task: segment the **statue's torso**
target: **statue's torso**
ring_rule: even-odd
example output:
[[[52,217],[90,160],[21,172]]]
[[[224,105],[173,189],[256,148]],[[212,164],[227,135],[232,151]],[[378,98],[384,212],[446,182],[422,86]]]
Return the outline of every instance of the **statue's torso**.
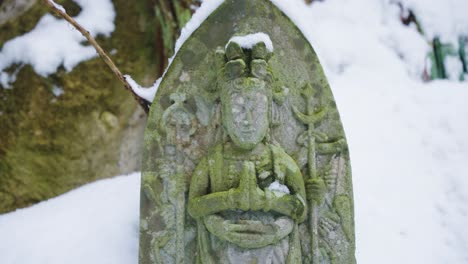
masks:
[[[255,166],[258,187],[262,189],[266,188],[275,181],[275,177],[273,169],[272,153],[269,145],[261,144],[257,145],[255,149],[248,152],[240,153],[234,149],[231,144],[228,143],[217,150],[213,155],[208,158],[208,164],[215,162],[222,162],[221,166],[222,170],[218,171],[210,171],[211,193],[215,192],[226,191],[232,188],[237,188],[239,185],[240,177],[242,170],[243,162],[252,162]]]
[[[252,162],[255,166],[258,187],[261,189],[269,188],[271,184],[277,180],[273,167],[273,159],[274,155],[270,144],[259,144],[251,151],[240,152],[234,148],[232,144],[228,143],[218,147],[214,154],[208,157],[208,164],[216,162],[222,162],[221,166],[218,165],[221,169],[217,171],[211,171],[209,175],[211,184],[211,193],[222,192],[231,189],[239,187],[240,180],[244,162]],[[246,250],[232,243],[227,242],[211,234],[211,248],[216,257],[223,263],[248,263],[267,264],[286,263],[289,251],[289,236],[287,236],[275,244],[259,248]],[[274,227],[277,223],[278,219],[282,218],[283,223],[293,226],[295,222],[290,218],[273,212],[257,211],[227,210],[218,214],[222,219],[236,223],[245,223],[249,221],[262,223],[266,227]]]

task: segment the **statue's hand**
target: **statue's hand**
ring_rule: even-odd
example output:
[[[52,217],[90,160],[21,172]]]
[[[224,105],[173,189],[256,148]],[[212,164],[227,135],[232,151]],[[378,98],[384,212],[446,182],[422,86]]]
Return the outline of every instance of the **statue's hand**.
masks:
[[[265,210],[268,211],[274,211],[281,214],[288,216],[295,220],[299,220],[304,213],[305,207],[301,199],[300,199],[295,195],[285,194],[281,196],[277,196],[276,194],[266,189],[265,195],[266,193]]]
[[[225,219],[221,216],[216,214],[204,217],[204,223],[208,231],[220,239],[233,243],[243,248],[259,248],[278,243],[282,239],[291,233],[294,227],[294,221],[287,217],[280,217],[272,223],[268,224],[255,220],[244,220],[234,221]]]
[[[330,190],[334,189],[337,183],[337,181],[336,174],[332,173],[332,171],[330,170],[328,170],[323,173],[323,178],[327,188]]]
[[[328,211],[321,217],[320,217],[318,230],[322,238],[323,237],[327,237],[335,231],[339,226],[341,222],[340,216],[334,212]]]
[[[233,209],[239,209],[245,211],[251,210],[256,211],[262,210],[265,208],[266,200],[265,192],[258,187],[256,174],[255,167],[255,163],[246,160],[243,164],[243,168],[240,177],[239,187],[228,190],[228,198],[230,205]]]
[[[251,210],[251,199],[256,197],[256,193],[253,191],[257,188],[257,184],[255,171],[255,167],[254,163],[248,161],[244,161],[242,171],[240,177],[239,185],[237,188],[233,188],[228,191],[228,198],[231,209],[239,209],[245,211]]]
[[[325,183],[323,179],[319,177],[314,178],[306,180],[306,188],[307,196],[308,200],[310,200],[314,201],[320,205],[323,201],[325,194],[326,188]]]
[[[254,211],[258,211],[263,210],[266,208],[266,196],[264,191],[256,186],[254,187],[256,188],[252,188],[250,194],[250,210]]]
[[[265,204],[266,200],[265,193],[263,190],[258,187],[257,178],[255,168],[255,166],[253,162],[244,162],[244,169],[245,167],[247,174],[248,172],[248,181],[249,203],[249,209],[253,211],[257,211],[262,210],[265,208]]]
[[[345,139],[343,138],[339,139],[337,142],[339,145],[339,151],[342,151],[347,150],[347,143]]]

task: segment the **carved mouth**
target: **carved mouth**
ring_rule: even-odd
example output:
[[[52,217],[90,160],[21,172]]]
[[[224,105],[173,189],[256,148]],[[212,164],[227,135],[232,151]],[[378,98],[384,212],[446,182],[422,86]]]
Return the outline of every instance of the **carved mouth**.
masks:
[[[250,134],[254,132],[254,128],[252,127],[247,127],[249,128],[245,128],[241,129],[241,132],[244,134]]]
[[[266,232],[258,230],[243,230],[241,231],[237,231],[235,232],[239,234],[254,235],[261,235],[266,234]]]

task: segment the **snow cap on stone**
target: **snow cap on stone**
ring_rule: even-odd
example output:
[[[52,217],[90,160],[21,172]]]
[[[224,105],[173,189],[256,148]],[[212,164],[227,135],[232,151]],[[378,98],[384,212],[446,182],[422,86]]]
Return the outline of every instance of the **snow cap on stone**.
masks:
[[[237,36],[233,37],[229,40],[227,45],[232,42],[239,44],[242,48],[247,49],[252,49],[257,43],[261,43],[261,42],[265,43],[267,49],[271,52],[273,52],[274,48],[273,49],[273,44],[270,38],[266,33],[260,32],[258,33],[250,34],[242,36]]]

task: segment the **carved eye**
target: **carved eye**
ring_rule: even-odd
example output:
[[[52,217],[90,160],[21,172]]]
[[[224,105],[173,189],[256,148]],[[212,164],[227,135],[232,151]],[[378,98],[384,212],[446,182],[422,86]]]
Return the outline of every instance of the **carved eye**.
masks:
[[[190,129],[190,125],[189,124],[185,124],[185,123],[181,125],[181,129],[184,131],[189,131]]]

